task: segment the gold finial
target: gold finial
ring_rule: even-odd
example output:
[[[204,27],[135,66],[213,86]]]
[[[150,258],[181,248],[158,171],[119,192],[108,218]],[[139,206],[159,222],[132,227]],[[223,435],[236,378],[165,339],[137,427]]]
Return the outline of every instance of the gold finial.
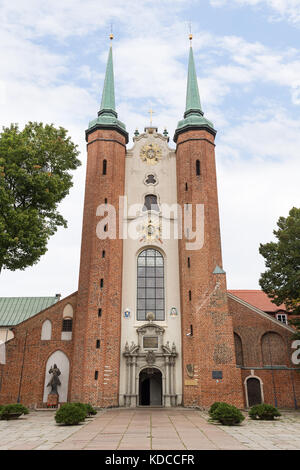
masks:
[[[113,34],[113,26],[111,23],[111,29],[110,36],[109,37],[111,41],[112,41],[114,37]]]
[[[192,41],[193,37],[192,32],[191,22],[188,23],[189,29],[189,34],[190,46],[192,46]]]
[[[156,113],[152,110],[152,106],[148,112],[150,115],[150,127],[152,127],[152,118],[153,114],[154,114]]]

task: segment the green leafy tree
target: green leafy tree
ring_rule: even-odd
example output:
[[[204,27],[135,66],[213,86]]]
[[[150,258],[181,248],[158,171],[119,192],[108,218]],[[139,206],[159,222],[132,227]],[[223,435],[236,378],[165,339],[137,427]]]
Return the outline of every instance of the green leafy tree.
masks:
[[[262,289],[272,300],[278,306],[283,303],[286,305],[287,310],[296,315],[300,313],[300,208],[293,207],[290,211],[288,218],[280,217],[277,223],[278,229],[273,232],[278,241],[264,244],[260,244],[259,252],[264,257],[267,270],[262,274],[259,282]],[[295,323],[299,323],[299,319]]]
[[[69,192],[72,185],[72,176],[69,170],[75,170],[80,164],[77,147],[67,135],[67,131],[63,127],[56,128],[52,125],[45,125],[41,123],[29,122],[21,132],[17,124],[13,124],[9,127],[3,129],[0,135],[0,273],[3,268],[11,270],[24,269],[28,266],[37,263],[40,258],[47,250],[47,244],[50,236],[54,234],[59,226],[67,227],[67,222],[57,210],[58,205]]]

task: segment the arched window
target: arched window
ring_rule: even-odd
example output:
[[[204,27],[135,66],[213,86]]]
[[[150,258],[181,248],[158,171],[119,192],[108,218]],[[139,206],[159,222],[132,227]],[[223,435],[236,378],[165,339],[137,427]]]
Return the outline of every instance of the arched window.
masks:
[[[271,366],[274,365],[286,365],[287,361],[286,354],[286,348],[283,339],[280,334],[273,332],[268,332],[263,335],[261,341],[262,353],[263,365]]]
[[[149,194],[145,196],[143,211],[148,211],[150,210],[159,211],[159,209],[157,201],[157,196],[152,194]]]
[[[240,366],[244,366],[243,352],[242,343],[240,336],[236,333],[234,333],[235,352],[236,360],[236,365]]]
[[[51,321],[47,319],[43,323],[41,333],[41,340],[51,340],[52,330],[52,325]]]
[[[103,169],[102,174],[105,175],[107,174],[107,161],[105,158],[103,161]]]
[[[199,176],[200,176],[201,173],[200,168],[200,160],[196,160],[196,175]]]
[[[158,250],[152,249],[145,249],[139,254],[137,262],[137,320],[141,321],[146,320],[146,316],[148,312],[153,312],[155,315],[155,320],[161,321],[165,319],[164,298],[164,259],[162,255]]]

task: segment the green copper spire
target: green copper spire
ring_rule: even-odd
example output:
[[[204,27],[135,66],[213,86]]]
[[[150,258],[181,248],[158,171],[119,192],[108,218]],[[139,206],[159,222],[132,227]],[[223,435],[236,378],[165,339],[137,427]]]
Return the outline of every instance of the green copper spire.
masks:
[[[115,113],[115,104],[114,81],[113,63],[112,54],[112,46],[110,46],[107,65],[104,84],[101,103],[100,112],[111,112]]]
[[[190,47],[189,57],[188,74],[187,88],[186,97],[186,107],[184,117],[190,114],[194,111],[199,112],[203,115],[201,107],[198,85],[196,72],[192,47]]]
[[[186,96],[186,106],[184,115],[184,119],[178,122],[177,128],[174,136],[174,140],[176,143],[179,134],[188,130],[199,129],[204,129],[211,133],[215,136],[216,132],[212,123],[204,117],[204,114],[202,110],[201,105],[196,72],[193,53],[192,44],[190,44],[188,71],[187,89]],[[192,40],[192,35],[189,36],[191,42],[191,38]]]
[[[125,124],[118,120],[118,115],[115,108],[114,74],[113,69],[112,46],[110,46],[103,89],[101,103],[97,118],[89,122],[88,130],[86,132],[86,140],[89,133],[90,133],[97,129],[114,129],[124,135],[126,139],[126,144],[128,141],[128,134],[126,130]],[[113,35],[111,33],[110,37],[111,41],[113,39]]]

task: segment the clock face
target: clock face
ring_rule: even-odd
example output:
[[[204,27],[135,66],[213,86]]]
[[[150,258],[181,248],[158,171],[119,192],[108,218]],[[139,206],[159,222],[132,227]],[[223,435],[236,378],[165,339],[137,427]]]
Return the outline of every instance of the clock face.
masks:
[[[141,159],[146,163],[152,165],[156,164],[162,156],[162,152],[160,147],[156,144],[148,144],[144,146],[143,146],[141,150],[140,155]]]

